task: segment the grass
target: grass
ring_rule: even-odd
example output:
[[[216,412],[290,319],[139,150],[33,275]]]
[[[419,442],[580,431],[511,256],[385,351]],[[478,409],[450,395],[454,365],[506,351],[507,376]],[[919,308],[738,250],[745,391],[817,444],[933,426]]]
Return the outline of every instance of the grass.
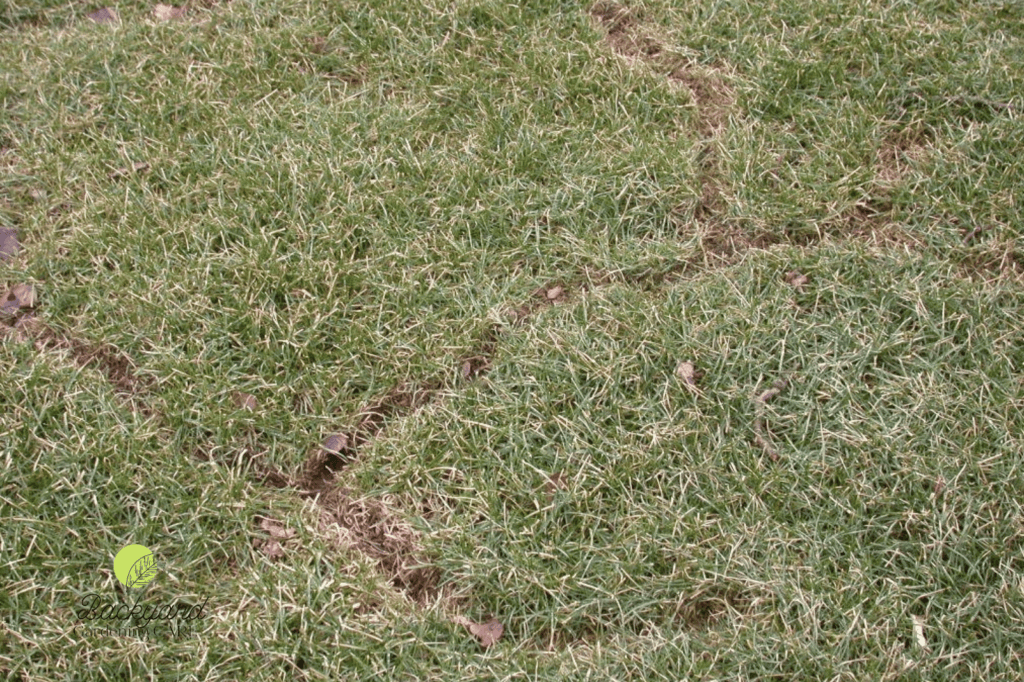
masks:
[[[119,2],[113,26],[84,19],[99,4],[15,0],[0,12],[0,227],[16,228],[23,251],[0,265],[0,284],[33,283],[38,298],[34,319],[4,317],[0,380],[0,669],[12,679],[330,679],[384,675],[398,679],[1017,679],[1024,647],[1021,435],[1024,424],[1024,245],[1018,199],[1024,180],[1022,9],[1013,3],[735,2],[558,3],[241,1],[192,3],[185,22],[155,22],[147,2]],[[148,638],[81,627],[87,595],[113,603],[206,605],[190,631],[152,624]],[[113,555],[132,542],[152,549],[161,571],[143,594],[127,594],[113,576]],[[461,622],[500,620],[505,634],[484,650]],[[328,434],[347,434],[339,453],[316,455]],[[699,370],[693,387],[676,374],[683,360]],[[756,441],[758,413],[777,456]],[[755,399],[783,376],[790,381],[776,397]],[[237,392],[255,396],[254,410],[239,406]]]

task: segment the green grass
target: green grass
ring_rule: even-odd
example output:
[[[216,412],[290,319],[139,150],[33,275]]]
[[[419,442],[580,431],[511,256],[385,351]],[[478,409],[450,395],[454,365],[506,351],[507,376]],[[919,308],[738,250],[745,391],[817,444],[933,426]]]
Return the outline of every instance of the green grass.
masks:
[[[12,679],[493,679],[1017,679],[1024,649],[1024,470],[1024,238],[1018,198],[1024,185],[1024,11],[1014,2],[638,2],[610,42],[587,2],[198,1],[185,22],[154,22],[148,2],[119,2],[117,26],[85,20],[101,3],[15,0],[0,10],[0,227],[16,228],[24,251],[0,267],[0,285],[32,282],[39,297],[37,343],[0,340],[0,669]],[[75,629],[84,595],[126,599],[112,572],[114,554],[130,542],[151,548],[161,569],[142,603],[207,603],[193,634],[176,638],[161,624],[148,639]],[[359,429],[373,405],[386,415],[335,481],[346,493],[329,528],[315,500],[258,481],[269,466],[295,480],[326,435]],[[296,531],[275,562],[259,544],[264,516]],[[502,621],[504,637],[484,651],[458,619]],[[417,594],[404,583],[419,565],[435,572],[436,586]],[[693,391],[675,373],[684,359],[702,372]],[[779,461],[754,441],[759,411]],[[137,378],[128,401],[118,358],[129,358]],[[761,407],[754,398],[786,375],[790,384]],[[464,378],[465,359],[486,356],[485,372]],[[237,408],[234,391],[255,395],[255,411]],[[794,269],[809,277],[800,288],[785,281]]]

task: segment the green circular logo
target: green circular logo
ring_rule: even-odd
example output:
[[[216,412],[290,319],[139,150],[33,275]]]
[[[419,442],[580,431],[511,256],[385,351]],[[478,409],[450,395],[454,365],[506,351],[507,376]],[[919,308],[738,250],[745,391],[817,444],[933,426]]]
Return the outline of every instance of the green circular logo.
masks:
[[[145,586],[155,577],[157,569],[155,558],[149,549],[141,545],[132,544],[125,547],[119,551],[114,560],[114,569],[116,577],[123,586],[130,588],[137,588]]]

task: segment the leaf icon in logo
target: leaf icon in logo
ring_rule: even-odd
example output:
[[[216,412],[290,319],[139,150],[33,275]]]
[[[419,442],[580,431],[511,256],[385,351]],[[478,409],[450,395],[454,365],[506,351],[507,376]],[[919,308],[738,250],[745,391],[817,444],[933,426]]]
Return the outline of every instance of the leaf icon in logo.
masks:
[[[155,576],[157,572],[156,560],[151,552],[141,557],[132,564],[125,581],[125,585],[130,588],[142,587],[150,582]]]
[[[156,574],[157,570],[155,557],[147,547],[137,544],[131,544],[122,548],[114,558],[114,568],[117,579],[124,586],[130,588],[142,587],[149,583]]]

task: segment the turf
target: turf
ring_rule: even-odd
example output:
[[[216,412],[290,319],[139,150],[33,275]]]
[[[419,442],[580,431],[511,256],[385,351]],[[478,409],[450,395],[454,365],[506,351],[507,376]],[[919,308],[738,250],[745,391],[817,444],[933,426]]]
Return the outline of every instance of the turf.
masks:
[[[14,0],[0,9],[0,228],[16,231],[18,252],[0,254],[0,289],[31,283],[36,300],[0,318],[0,669],[12,679],[332,679],[386,675],[396,679],[784,679],[1017,680],[1021,666],[1023,609],[1024,241],[1017,198],[1024,183],[1024,12],[1015,2],[648,2],[642,3],[235,0],[190,3],[181,21],[159,21],[148,2],[119,2],[115,23],[88,20],[101,5],[63,0]],[[202,605],[201,618],[129,632],[101,631],[87,604]],[[151,548],[160,570],[144,592],[121,587],[112,570],[116,551],[132,542]],[[504,632],[487,648],[468,626],[494,619]]]

